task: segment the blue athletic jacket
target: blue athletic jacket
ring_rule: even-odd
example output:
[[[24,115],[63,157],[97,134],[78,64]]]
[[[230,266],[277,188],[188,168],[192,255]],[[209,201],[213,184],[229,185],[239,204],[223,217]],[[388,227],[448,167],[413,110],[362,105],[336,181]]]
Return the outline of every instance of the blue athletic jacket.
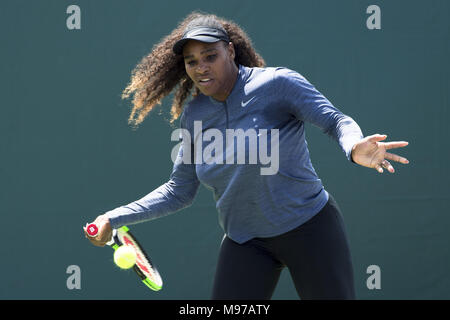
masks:
[[[240,65],[237,81],[225,102],[220,102],[201,94],[194,98],[185,105],[181,120],[182,140],[172,172],[168,181],[139,200],[117,208],[106,213],[113,228],[152,220],[180,210],[192,204],[201,183],[213,192],[220,224],[227,236],[239,244],[255,237],[269,237],[279,235],[297,227],[311,218],[321,210],[328,200],[328,194],[312,165],[305,136],[304,122],[313,123],[338,142],[346,156],[351,161],[351,150],[354,144],[363,138],[362,130],[353,119],[340,111],[300,74],[287,68],[250,68]]]

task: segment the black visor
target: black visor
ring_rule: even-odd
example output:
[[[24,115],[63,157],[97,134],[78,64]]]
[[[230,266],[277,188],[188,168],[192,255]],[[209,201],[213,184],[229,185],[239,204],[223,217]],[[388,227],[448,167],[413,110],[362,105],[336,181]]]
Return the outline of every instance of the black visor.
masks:
[[[197,40],[203,42],[211,43],[216,42],[222,40],[228,42],[230,41],[227,33],[223,30],[215,28],[207,27],[196,27],[192,29],[187,31],[186,31],[181,39],[174,44],[173,49],[174,54],[182,54],[183,47],[186,42],[190,40]]]

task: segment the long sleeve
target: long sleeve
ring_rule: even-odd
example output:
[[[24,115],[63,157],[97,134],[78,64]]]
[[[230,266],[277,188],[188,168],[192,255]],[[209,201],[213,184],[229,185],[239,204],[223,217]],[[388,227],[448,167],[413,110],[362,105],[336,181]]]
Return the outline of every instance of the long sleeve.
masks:
[[[327,99],[306,79],[298,73],[292,70],[284,68],[276,68],[275,77],[278,92],[286,102],[290,112],[299,120],[310,123],[322,129],[328,135],[337,141],[345,154],[348,160],[352,161],[351,156],[351,151],[354,144],[362,139],[363,135],[361,130],[357,123],[350,117],[344,114],[330,103],[332,102]]]
[[[197,177],[194,163],[189,164],[183,163],[183,144],[181,144],[172,172],[168,181],[142,198],[136,201],[107,212],[106,215],[109,219],[112,227],[115,228],[125,225],[140,223],[162,217],[180,210],[191,205],[196,195],[200,183]]]

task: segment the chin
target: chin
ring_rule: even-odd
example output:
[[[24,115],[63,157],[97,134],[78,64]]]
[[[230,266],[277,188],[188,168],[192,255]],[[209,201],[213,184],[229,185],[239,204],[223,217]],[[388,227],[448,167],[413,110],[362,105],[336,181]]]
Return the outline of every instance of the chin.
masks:
[[[209,91],[200,90],[201,93],[206,96],[211,97],[209,96],[214,96],[215,94],[215,92]]]

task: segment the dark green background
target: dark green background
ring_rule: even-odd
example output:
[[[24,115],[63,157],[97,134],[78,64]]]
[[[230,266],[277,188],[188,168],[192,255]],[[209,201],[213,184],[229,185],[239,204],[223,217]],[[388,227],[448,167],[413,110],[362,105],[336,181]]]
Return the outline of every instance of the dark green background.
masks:
[[[307,137],[313,163],[327,190],[335,196],[343,212],[352,248],[357,295],[361,299],[450,299],[449,204],[449,143],[450,1],[419,1],[312,0],[298,1],[136,1],[33,1],[1,0],[0,5],[0,91],[0,204],[2,245],[0,249],[0,299],[209,299],[222,232],[219,227],[212,194],[202,186],[192,207],[161,219],[131,227],[159,267],[165,280],[163,291],[155,293],[136,282],[131,271],[121,271],[113,265],[111,249],[93,247],[83,236],[82,226],[104,212],[139,198],[168,180],[172,167],[170,153],[175,143],[170,141],[171,128],[166,120],[170,97],[135,132],[126,124],[131,102],[120,98],[135,65],[192,10],[199,9],[234,20],[245,29],[269,66],[285,66],[301,72],[337,107],[357,121],[365,134],[386,133],[389,141],[406,140],[411,145],[397,152],[412,161],[408,166],[397,164],[395,174],[384,174],[349,163],[337,144],[315,127],[307,124]],[[298,299],[286,269],[274,294],[274,299]],[[81,290],[67,290],[66,267],[77,264],[81,269]],[[81,7],[81,30],[68,30],[66,9],[71,3]],[[381,30],[368,30],[366,9],[371,3],[381,7]],[[381,269],[381,290],[368,290],[366,268],[377,264]]]

